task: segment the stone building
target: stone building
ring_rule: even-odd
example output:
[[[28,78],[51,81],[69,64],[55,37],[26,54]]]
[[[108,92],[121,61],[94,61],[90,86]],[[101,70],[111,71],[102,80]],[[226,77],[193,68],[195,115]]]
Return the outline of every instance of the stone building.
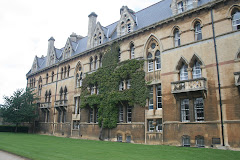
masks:
[[[97,109],[80,109],[80,98],[82,82],[86,74],[90,74],[100,68],[106,48],[114,42],[118,42],[120,46],[119,58],[120,62],[130,59],[144,59],[145,79],[150,89],[149,97],[146,101],[146,107],[140,107],[136,105],[131,107],[119,108],[119,121],[116,128],[103,130],[104,140],[137,143],[200,147],[211,147],[228,146],[234,148],[240,148],[240,14],[240,0],[163,0],[136,13],[124,5],[120,10],[120,20],[104,27],[97,20],[97,14],[93,12],[89,16],[87,37],[85,37],[72,33],[63,48],[59,49],[55,48],[54,43],[55,39],[51,37],[48,41],[48,47],[47,56],[35,57],[31,69],[27,74],[28,86],[41,97],[37,102],[39,107],[39,118],[36,127],[41,134],[51,134],[61,136],[69,136],[90,139],[98,139],[100,128],[97,122]],[[129,86],[120,83],[119,88],[121,91]],[[91,94],[98,94],[97,88],[91,88]]]

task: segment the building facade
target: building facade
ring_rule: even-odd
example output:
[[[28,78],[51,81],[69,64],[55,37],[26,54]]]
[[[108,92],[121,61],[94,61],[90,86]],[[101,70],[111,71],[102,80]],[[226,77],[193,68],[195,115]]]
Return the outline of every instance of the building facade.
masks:
[[[119,121],[116,128],[103,130],[103,136],[105,140],[137,143],[200,147],[209,147],[228,146],[234,148],[240,148],[240,13],[240,0],[163,0],[136,13],[124,5],[120,10],[120,20],[104,28],[97,20],[97,14],[93,12],[89,15],[88,32],[86,37],[81,36],[74,33],[68,38],[64,47],[60,49],[55,48],[54,44],[55,40],[52,36],[48,41],[48,47],[47,56],[35,57],[31,69],[27,74],[27,85],[41,98],[37,101],[39,109],[39,118],[35,127],[41,134],[50,134],[61,136],[77,137],[87,139],[98,139],[100,130],[98,123],[98,109],[80,108],[80,98],[82,82],[86,75],[94,72],[102,66],[102,59],[109,45],[116,42],[120,45],[119,60],[121,62],[131,59],[144,59],[145,79],[150,91],[144,107],[136,105],[129,107],[119,107]],[[132,87],[127,80],[119,83],[119,91]],[[98,94],[98,89],[93,87],[88,89],[91,94]]]

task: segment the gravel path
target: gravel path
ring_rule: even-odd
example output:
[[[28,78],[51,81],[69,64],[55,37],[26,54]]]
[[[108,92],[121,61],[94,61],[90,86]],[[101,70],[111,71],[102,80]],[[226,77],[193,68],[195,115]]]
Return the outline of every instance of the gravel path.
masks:
[[[29,159],[18,156],[7,152],[3,151],[0,150],[0,160],[29,160]]]

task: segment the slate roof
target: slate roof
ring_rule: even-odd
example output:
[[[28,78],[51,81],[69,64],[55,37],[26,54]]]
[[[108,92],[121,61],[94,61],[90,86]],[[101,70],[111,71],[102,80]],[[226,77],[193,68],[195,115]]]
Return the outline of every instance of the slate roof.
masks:
[[[170,7],[172,0],[163,0],[159,2],[139,11],[134,14],[136,15],[132,15],[134,19],[137,23],[137,25],[134,29],[134,31],[136,31],[153,24],[173,16],[172,11]],[[69,39],[73,48],[73,52],[71,56],[73,56],[77,54],[79,54],[87,50],[87,44],[88,38],[87,36],[75,42],[71,41],[71,39]],[[105,35],[107,36],[111,36],[112,37],[108,37],[102,42],[105,43],[112,40],[113,40],[117,38],[117,32],[116,28],[119,21],[117,21],[105,27],[102,27]],[[39,65],[37,70],[40,70],[46,67],[46,57],[42,57],[44,58],[38,58],[38,65]],[[60,49],[55,49],[56,53],[56,59],[57,57],[56,63],[62,60],[63,55],[62,57],[63,50],[64,48]],[[199,0],[198,5],[199,6],[200,6],[214,0]],[[32,72],[28,72],[28,74],[26,75],[28,75]]]

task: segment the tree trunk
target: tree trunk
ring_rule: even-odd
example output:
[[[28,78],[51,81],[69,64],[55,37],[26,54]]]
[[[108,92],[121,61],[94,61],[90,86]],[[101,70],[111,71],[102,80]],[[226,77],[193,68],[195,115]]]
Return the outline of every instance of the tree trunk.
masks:
[[[17,133],[17,131],[18,123],[16,123],[15,133]]]
[[[102,136],[103,126],[103,120],[102,123],[99,136],[99,140],[103,141],[101,140],[103,140]]]

